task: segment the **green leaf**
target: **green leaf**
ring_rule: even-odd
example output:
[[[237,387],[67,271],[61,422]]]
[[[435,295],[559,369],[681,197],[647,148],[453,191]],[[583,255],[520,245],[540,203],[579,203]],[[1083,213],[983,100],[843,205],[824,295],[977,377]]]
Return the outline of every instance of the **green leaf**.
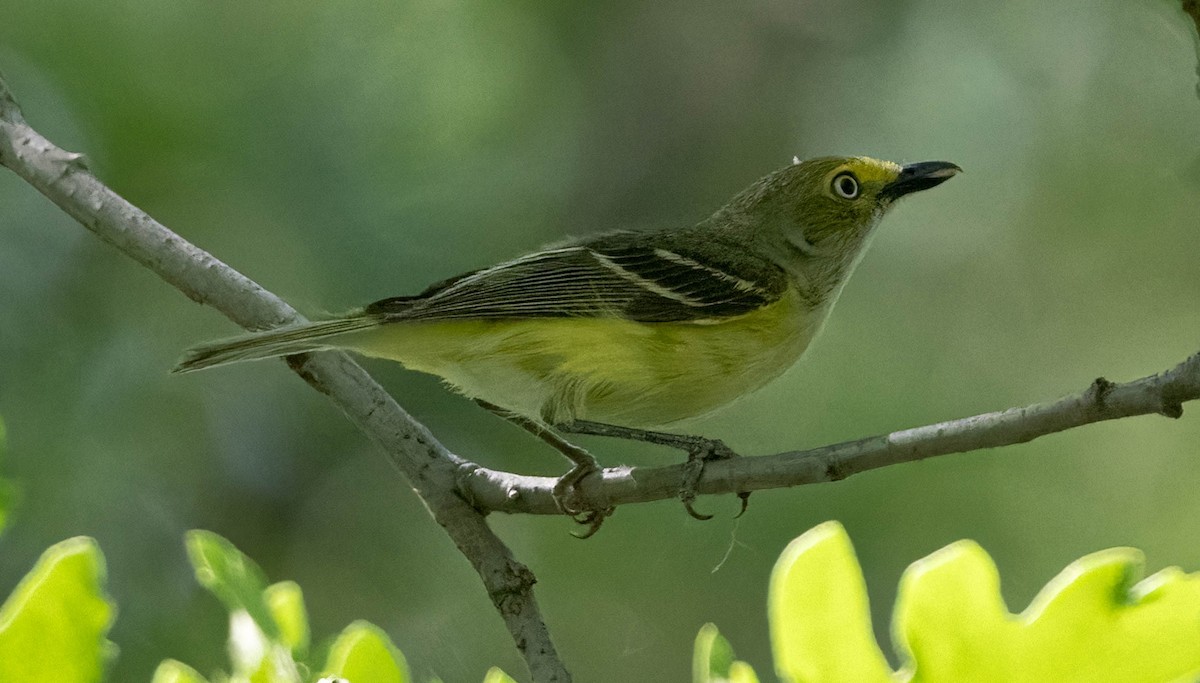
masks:
[[[693,669],[693,683],[706,683],[727,678],[734,658],[732,647],[724,637],[720,635],[716,625],[709,623],[701,627],[694,644]]]
[[[693,683],[757,683],[757,676],[748,664],[735,660],[734,652],[730,644],[718,631],[716,626],[710,623],[703,626],[700,630],[695,641],[693,661]]]
[[[275,623],[279,626],[281,642],[299,657],[307,650],[310,640],[310,635],[303,595],[299,585],[291,580],[270,585],[264,593],[264,598]]]
[[[790,544],[772,574],[769,602],[772,641],[779,677],[792,682],[907,681],[914,683],[1076,683],[1182,683],[1200,676],[1200,575],[1169,568],[1141,581],[1143,558],[1137,550],[1119,548],[1102,551],[1077,560],[1050,582],[1020,615],[1010,614],[1001,596],[998,570],[985,551],[972,541],[957,542],[911,565],[902,578],[892,627],[898,650],[906,662],[900,672],[891,672],[872,636],[864,582],[846,532],[834,521],[815,528]]]
[[[728,679],[729,683],[759,683],[759,679],[754,671],[747,663],[740,661],[735,661],[731,666]]]
[[[326,666],[322,676],[337,676],[353,682],[366,681],[373,683],[408,683],[412,680],[404,657],[394,646],[387,635],[379,628],[365,621],[356,621],[345,628],[331,647]]]
[[[781,679],[795,682],[845,683],[873,683],[893,681],[890,669],[873,636],[865,583],[848,537],[839,523],[828,522],[814,528],[789,544],[775,565],[770,581],[768,605],[770,629],[776,669]]]
[[[518,683],[497,667],[492,667],[487,671],[483,680],[483,683]]]
[[[180,662],[173,660],[165,660],[156,669],[151,683],[209,683],[206,679],[194,669]]]
[[[233,681],[253,683],[298,683],[302,679],[291,651],[307,643],[307,622],[299,589],[295,584],[278,584],[274,591],[268,589],[266,577],[260,568],[227,540],[211,532],[195,530],[186,534],[186,547],[198,581],[224,603],[230,614],[229,652],[233,665]]]
[[[1126,548],[1108,549],[1077,560],[1051,581],[1019,616],[1010,614],[1000,596],[998,572],[990,556],[974,542],[964,541],[949,546],[910,566],[901,582],[895,622],[897,644],[916,662],[913,682],[961,681],[1018,683],[1053,680],[1059,682],[1119,681],[1123,683],[1161,683],[1195,678],[1200,672],[1200,574],[1187,575],[1176,568],[1168,568],[1137,584],[1145,563],[1140,551]]]
[[[185,537],[186,548],[198,582],[221,600],[232,614],[239,610],[246,612],[262,632],[272,641],[280,640],[280,630],[274,619],[264,596],[267,585],[267,580],[261,569],[230,542],[217,534],[201,530],[188,531]]]
[[[297,663],[292,657],[290,649],[280,641],[268,638],[245,610],[236,610],[230,614],[229,652],[234,666],[231,683],[298,683],[302,680]]]
[[[13,593],[0,609],[0,681],[54,681],[58,683],[81,683],[101,680],[105,664],[115,653],[115,647],[105,639],[116,610],[103,593],[105,574],[103,557],[94,539],[78,537],[58,543],[44,552],[32,570],[19,583]]]

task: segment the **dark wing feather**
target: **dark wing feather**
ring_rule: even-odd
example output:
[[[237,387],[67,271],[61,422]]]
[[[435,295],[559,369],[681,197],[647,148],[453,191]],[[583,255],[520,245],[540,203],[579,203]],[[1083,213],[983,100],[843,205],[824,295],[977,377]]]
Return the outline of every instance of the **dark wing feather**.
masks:
[[[531,254],[490,268],[475,271],[434,285],[418,296],[389,298],[372,304],[366,310],[398,320],[505,319],[552,317],[616,317],[645,322],[671,322],[720,319],[748,313],[780,298],[786,286],[786,274],[765,259],[747,255],[731,245],[721,246],[710,242],[684,253],[655,246],[654,236],[617,233],[575,245]]]

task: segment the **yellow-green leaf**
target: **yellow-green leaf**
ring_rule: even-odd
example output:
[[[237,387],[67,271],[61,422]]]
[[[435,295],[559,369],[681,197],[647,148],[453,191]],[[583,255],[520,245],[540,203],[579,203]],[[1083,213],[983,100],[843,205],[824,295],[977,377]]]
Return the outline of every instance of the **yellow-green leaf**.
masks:
[[[333,644],[322,676],[337,676],[352,682],[367,681],[374,683],[408,683],[412,680],[404,657],[394,646],[387,635],[379,628],[365,621],[357,621],[346,627]]]
[[[892,629],[904,665],[900,672],[891,672],[871,634],[862,573],[843,528],[832,522],[817,527],[792,543],[781,557],[772,576],[769,604],[773,648],[780,677],[791,682],[906,681],[913,683],[1173,683],[1194,682],[1200,674],[1200,574],[1187,574],[1173,567],[1139,582],[1144,561],[1139,551],[1123,548],[1102,551],[1075,561],[1045,587],[1022,614],[1011,615],[1001,596],[999,572],[986,552],[971,540],[955,543],[910,566],[901,581]]]
[[[264,598],[275,623],[279,626],[281,642],[297,655],[303,654],[309,645],[310,635],[303,595],[299,585],[291,581],[284,581],[272,585],[265,590]]]
[[[299,588],[295,584],[283,583],[268,588],[265,575],[257,565],[227,540],[211,532],[195,530],[186,534],[186,547],[198,581],[222,601],[230,613],[229,651],[233,666],[233,681],[255,683],[299,683],[301,676],[291,653],[306,647],[308,638],[307,621]]]
[[[244,609],[231,612],[230,621],[229,651],[233,667],[233,676],[230,683],[300,683],[302,679],[297,665],[288,647],[279,641],[269,639]]]
[[[893,681],[890,668],[876,642],[872,630],[865,581],[845,530],[837,522],[828,522],[814,528],[792,542],[781,555],[771,575],[768,606],[770,629],[776,669],[781,679],[797,683],[877,683]]]
[[[226,539],[214,533],[201,530],[193,530],[186,533],[185,544],[198,582],[213,593],[224,603],[231,614],[239,610],[244,610],[269,640],[279,641],[280,631],[267,605],[264,595],[267,585],[265,576],[260,568]]]
[[[746,662],[740,661],[736,661],[731,665],[728,679],[729,683],[759,683],[759,679],[753,669]]]
[[[700,630],[695,640],[693,662],[693,683],[708,683],[712,681],[727,678],[729,673],[729,669],[733,662],[733,651],[727,640],[719,634],[717,627],[710,623],[704,625]]]
[[[194,669],[176,660],[165,660],[157,667],[151,683],[209,683],[206,679]]]
[[[719,632],[716,626],[710,623],[703,626],[697,636],[694,647],[693,664],[693,683],[757,683],[757,678],[751,667],[746,663],[735,660],[734,652],[730,644]]]
[[[497,667],[492,667],[487,671],[483,680],[483,683],[518,683]]]
[[[104,594],[105,567],[102,554],[93,538],[77,537],[59,543],[47,549],[0,609],[0,682],[53,681],[57,683],[86,683],[100,680],[106,663],[116,650],[105,638],[114,617],[115,609]]]
[[[901,581],[895,623],[897,643],[913,659],[914,682],[971,681],[977,683],[1089,682],[1158,683],[1193,679],[1200,674],[1200,578],[1171,567],[1135,585],[1143,572],[1143,556],[1135,549],[1115,548],[1088,555],[1073,563],[1051,581],[1020,615],[1010,615],[1000,596],[998,572],[990,557],[975,543],[960,541],[912,565]]]

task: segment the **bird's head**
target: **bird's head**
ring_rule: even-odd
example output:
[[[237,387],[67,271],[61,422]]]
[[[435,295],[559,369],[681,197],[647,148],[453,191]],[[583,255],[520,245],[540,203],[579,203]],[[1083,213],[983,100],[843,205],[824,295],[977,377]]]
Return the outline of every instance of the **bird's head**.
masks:
[[[956,164],[940,161],[921,162],[904,165],[863,157],[822,157],[794,163],[757,181],[706,221],[706,225],[729,231],[735,239],[747,240],[754,248],[785,268],[807,292],[811,305],[820,306],[832,302],[864,251],[875,226],[900,197],[941,184],[961,171]]]
[[[795,160],[793,164],[765,177],[740,194],[728,207],[745,216],[759,231],[758,237],[768,239],[783,238],[797,260],[852,262],[865,246],[867,238],[882,216],[900,197],[934,187],[962,171],[956,164],[940,161],[921,162],[904,165],[865,157],[821,157],[803,161]]]

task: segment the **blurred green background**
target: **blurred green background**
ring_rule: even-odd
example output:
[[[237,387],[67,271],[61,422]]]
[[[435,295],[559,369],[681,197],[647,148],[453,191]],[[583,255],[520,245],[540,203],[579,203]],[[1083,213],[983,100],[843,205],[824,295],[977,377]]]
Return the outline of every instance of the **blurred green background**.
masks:
[[[176,231],[310,313],[345,309],[514,255],[572,233],[692,223],[794,155],[863,154],[901,161],[951,159],[967,172],[939,189],[904,202],[887,221],[818,342],[784,379],[691,428],[752,454],[808,447],[1051,398],[1084,388],[1099,374],[1120,381],[1163,370],[1200,348],[1200,115],[1193,34],[1173,1],[820,1],[539,3],[402,0],[397,2],[45,0],[6,4],[0,24],[0,64],[34,126],[68,149],[86,152],[101,178]],[[11,439],[6,474],[20,483],[23,499],[0,543],[0,594],[6,594],[46,546],[76,533],[97,537],[108,557],[111,589],[120,606],[112,681],[146,680],[160,658],[177,657],[207,672],[225,661],[223,609],[191,579],[181,534],[197,526],[224,534],[277,579],[303,585],[317,635],[364,617],[386,628],[420,675],[474,682],[494,663],[524,679],[524,668],[473,572],[382,456],[325,400],[274,361],[179,377],[166,373],[185,346],[237,331],[90,235],[8,172],[0,174],[0,409]],[[878,631],[883,639],[898,577],[908,563],[958,538],[975,538],[998,559],[1010,608],[1018,610],[1072,558],[1114,544],[1144,548],[1150,565],[1200,569],[1200,416],[1191,405],[1180,422],[1152,416],[1097,425],[1002,450],[958,455],[867,473],[837,484],[760,493],[740,521],[732,497],[699,500],[717,519],[695,522],[675,502],[623,507],[596,538],[580,543],[565,519],[496,516],[495,527],[539,577],[539,596],[561,652],[580,681],[686,680],[692,639],[702,622],[716,621],[744,659],[770,672],[764,600],[771,565],[788,540],[825,519],[844,522],[866,570]],[[558,455],[439,386],[436,380],[371,360],[367,368],[451,448],[488,466],[550,475],[565,469]],[[671,451],[586,439],[604,463],[654,464],[680,457]]]

